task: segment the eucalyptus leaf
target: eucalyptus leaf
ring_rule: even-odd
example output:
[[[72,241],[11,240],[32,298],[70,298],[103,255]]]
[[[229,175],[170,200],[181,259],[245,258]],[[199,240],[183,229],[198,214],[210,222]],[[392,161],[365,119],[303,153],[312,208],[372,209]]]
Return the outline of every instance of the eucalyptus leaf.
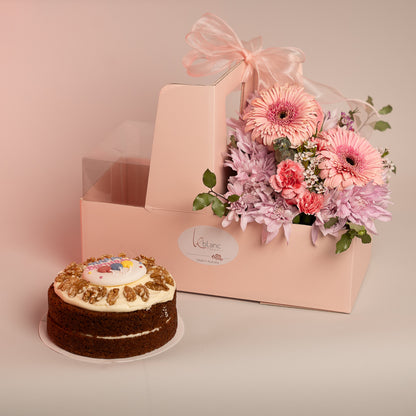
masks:
[[[294,161],[295,153],[293,149],[281,150],[277,149],[276,151],[275,149],[275,159],[278,164],[284,160],[289,159]]]
[[[295,154],[294,150],[293,149],[289,149],[281,152],[282,159],[284,160],[289,159],[294,160]]]
[[[207,193],[199,193],[193,202],[193,210],[195,211],[200,210],[208,206],[212,203],[215,198],[215,197]]]
[[[353,236],[351,232],[350,234],[350,231],[348,231],[342,235],[340,239],[336,244],[336,255],[345,251],[350,247],[352,240]]]
[[[300,224],[300,214],[299,214],[293,218],[292,223],[295,224]]]
[[[334,217],[330,219],[324,224],[324,228],[327,229],[328,229],[335,225],[338,221],[338,217]]]
[[[222,202],[216,197],[214,197],[214,199],[212,203],[212,210],[214,214],[220,217],[222,217],[225,215],[226,209],[226,205]]]
[[[240,196],[235,194],[232,195],[231,194],[228,198],[228,201],[231,202],[235,202],[239,200],[240,198]]]
[[[360,234],[366,233],[366,230],[364,226],[352,223],[349,222],[348,224],[350,228],[351,229],[355,231],[356,233],[362,235]]]
[[[391,128],[390,124],[382,120],[380,120],[376,122],[374,126],[374,129],[380,131],[385,131],[387,129]]]
[[[371,105],[374,106],[374,104],[373,100],[371,96],[368,96],[366,102]]]
[[[371,236],[367,233],[366,233],[363,235],[358,237],[362,239],[361,240],[363,244],[367,244],[371,242],[372,241]]]
[[[282,138],[275,139],[273,142],[273,146],[275,150],[279,150],[281,151],[285,150],[290,149],[291,144],[290,140],[286,137],[280,137]]]
[[[275,155],[275,159],[278,165],[283,159],[283,158],[281,153],[277,148],[274,153]]]
[[[384,115],[391,113],[393,109],[391,105],[386,105],[388,106],[385,106],[381,109],[379,110],[379,114]]]
[[[203,175],[203,184],[209,188],[212,189],[216,184],[216,175],[208,169],[207,168]]]

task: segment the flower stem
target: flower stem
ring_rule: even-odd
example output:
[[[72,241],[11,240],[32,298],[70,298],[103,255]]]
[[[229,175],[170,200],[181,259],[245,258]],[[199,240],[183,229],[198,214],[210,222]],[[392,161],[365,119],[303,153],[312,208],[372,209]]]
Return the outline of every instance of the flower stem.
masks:
[[[226,198],[221,194],[218,193],[211,188],[209,192],[211,194],[217,197],[221,198],[225,201],[228,202],[227,198]]]

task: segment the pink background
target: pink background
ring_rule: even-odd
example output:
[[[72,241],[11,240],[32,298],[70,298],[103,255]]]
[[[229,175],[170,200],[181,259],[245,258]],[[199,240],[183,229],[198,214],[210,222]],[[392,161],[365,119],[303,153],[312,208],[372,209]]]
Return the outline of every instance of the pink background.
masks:
[[[77,400],[68,405],[60,414],[93,408],[85,392],[90,386],[96,394],[112,394],[116,401],[124,400],[125,414],[134,414],[139,397],[147,414],[211,414],[227,407],[229,414],[267,413],[332,415],[415,414],[416,402],[412,394],[416,388],[415,281],[411,258],[414,252],[415,158],[412,143],[414,134],[415,4],[411,1],[309,1],[200,1],[69,0],[0,1],[0,56],[1,220],[2,285],[0,311],[1,334],[0,361],[6,387],[0,390],[0,414],[50,415],[65,395],[56,381],[66,374],[65,388],[71,388]],[[188,49],[183,38],[196,20],[207,10],[224,18],[244,41],[262,34],[265,46],[297,46],[306,53],[305,76],[338,88],[348,97],[365,99],[372,94],[377,108],[390,103],[395,109],[387,119],[394,129],[373,135],[372,142],[378,147],[388,146],[399,172],[392,182],[393,222],[377,226],[381,235],[375,238],[372,262],[352,316],[270,307],[251,303],[185,294],[178,296],[186,332],[183,341],[171,351],[152,360],[126,366],[93,366],[73,362],[49,351],[37,337],[37,325],[46,308],[46,289],[61,266],[80,257],[79,199],[81,195],[81,160],[108,132],[125,120],[154,121],[159,89],[170,82],[204,82],[188,78],[180,62]],[[123,405],[95,406],[104,415]],[[18,400],[21,391],[26,391],[26,401]],[[161,388],[167,400],[158,400]],[[109,388],[107,376],[118,389]]]

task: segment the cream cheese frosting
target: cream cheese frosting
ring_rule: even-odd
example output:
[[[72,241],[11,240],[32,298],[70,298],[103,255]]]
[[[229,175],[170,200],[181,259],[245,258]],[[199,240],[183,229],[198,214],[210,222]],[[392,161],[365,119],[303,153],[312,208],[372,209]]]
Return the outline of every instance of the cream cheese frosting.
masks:
[[[144,264],[139,261],[128,258],[112,257],[99,261],[89,263],[83,266],[83,271],[78,277],[83,279],[86,285],[79,293],[70,295],[70,291],[66,290],[62,290],[61,282],[57,278],[54,283],[54,289],[56,294],[65,302],[78,307],[94,311],[107,312],[130,312],[138,310],[148,309],[153,305],[166,302],[172,300],[174,296],[176,288],[176,284],[169,273],[164,268],[162,272],[168,274],[170,278],[170,283],[164,285],[164,290],[155,290],[155,275],[160,277],[160,266],[151,267],[150,266],[148,271]],[[85,300],[84,295],[85,291],[91,288],[102,288],[106,288],[107,293],[111,290],[118,290],[118,295],[114,304],[109,304],[106,296],[92,303]],[[124,294],[126,286],[133,289],[139,285],[147,287],[149,298],[143,301],[142,297],[137,295],[134,300],[128,300]],[[124,267],[115,266],[111,269],[113,264],[120,264]],[[156,269],[159,267],[159,273]]]

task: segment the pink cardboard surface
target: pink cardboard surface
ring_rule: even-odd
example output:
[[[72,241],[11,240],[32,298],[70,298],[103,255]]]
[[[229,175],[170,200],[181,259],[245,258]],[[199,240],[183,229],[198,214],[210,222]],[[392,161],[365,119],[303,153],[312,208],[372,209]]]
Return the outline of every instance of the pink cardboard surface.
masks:
[[[309,226],[293,225],[290,244],[281,236],[266,246],[260,242],[260,227],[250,227],[244,232],[235,224],[224,230],[219,227],[218,218],[210,215],[161,210],[149,212],[144,208],[108,203],[82,200],[83,244],[83,257],[87,258],[97,253],[115,253],[123,251],[130,255],[140,250],[143,255],[151,255],[171,270],[177,282],[178,290],[279,304],[350,313],[369,262],[371,245],[364,246],[356,240],[348,251],[339,255],[335,254],[335,238],[321,238],[315,247],[311,243]],[[227,263],[220,259],[210,264],[197,255],[207,253],[218,258],[224,250],[224,234],[233,238],[238,246],[236,257]],[[192,230],[188,233],[185,249],[181,250],[178,241],[186,230]],[[209,239],[203,236],[206,225],[217,230]],[[183,254],[188,249],[197,249],[196,253]],[[198,240],[205,242],[198,248]]]

